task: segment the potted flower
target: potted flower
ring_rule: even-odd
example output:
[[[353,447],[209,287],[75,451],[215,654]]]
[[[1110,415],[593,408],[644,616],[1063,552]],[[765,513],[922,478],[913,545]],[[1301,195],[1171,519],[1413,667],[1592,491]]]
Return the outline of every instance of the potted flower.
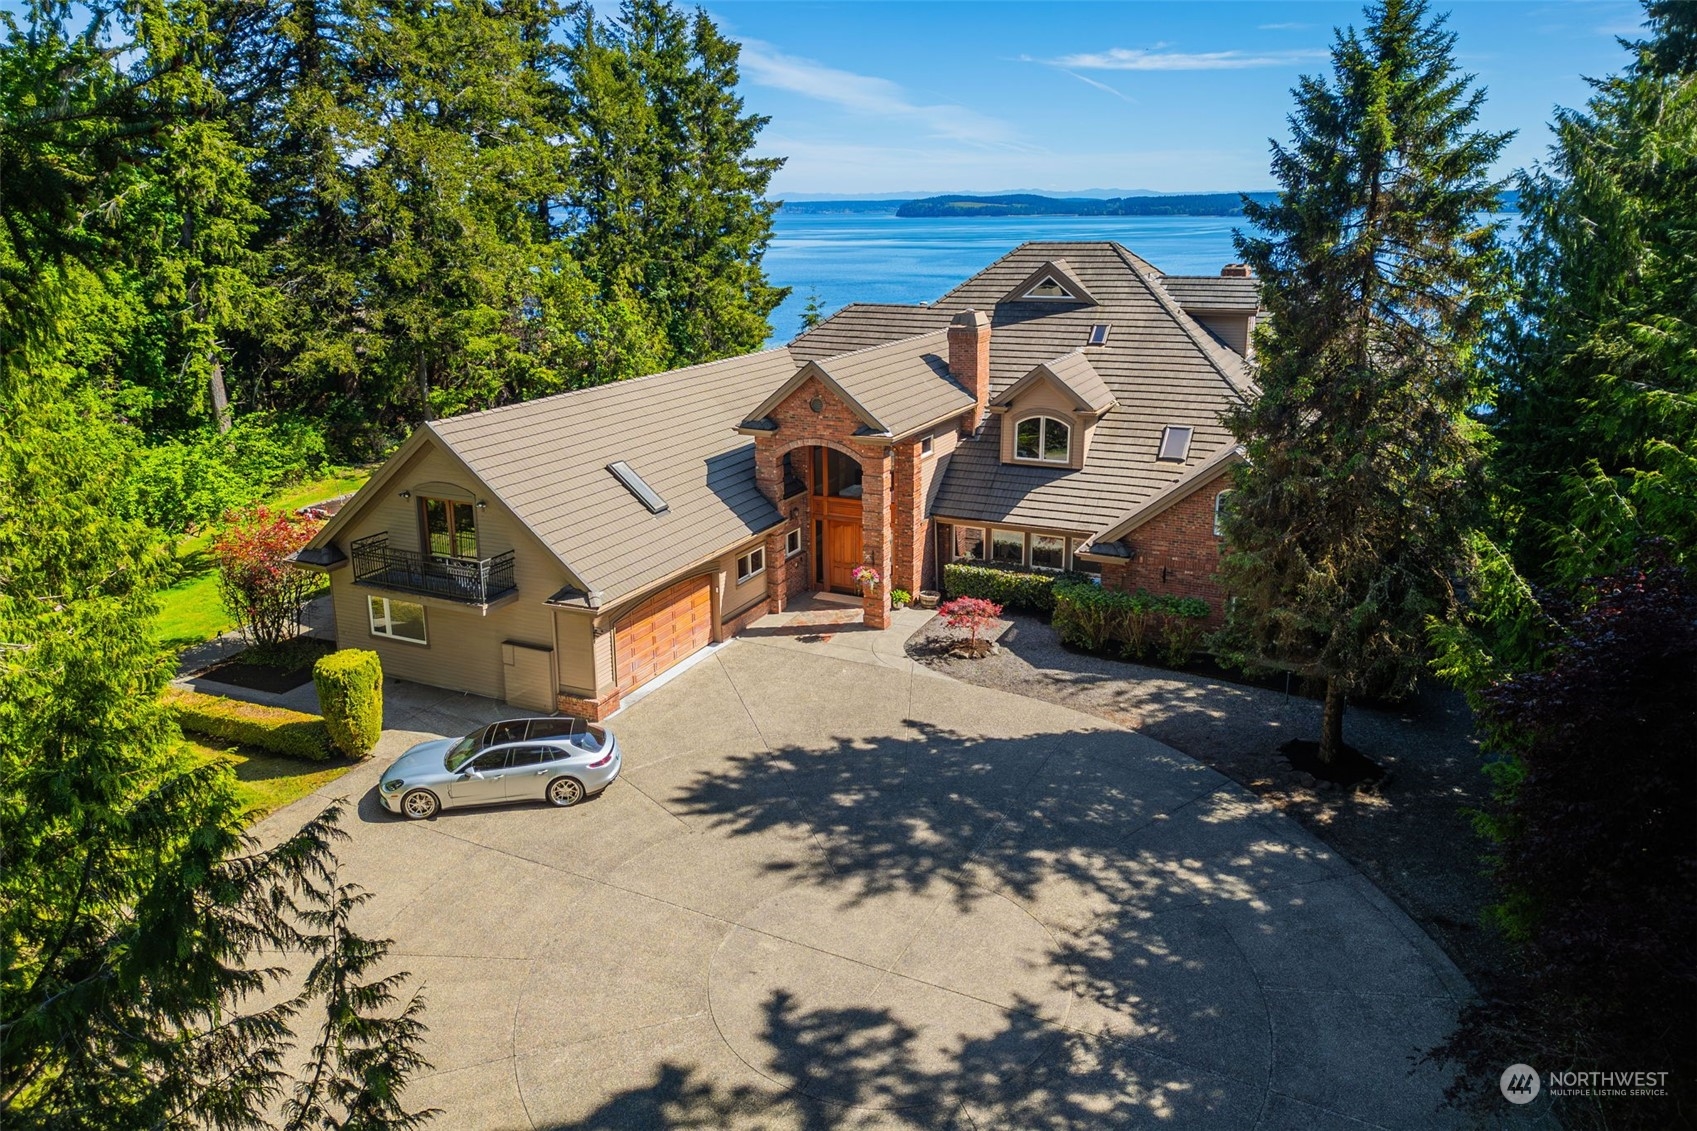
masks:
[[[881,575],[876,566],[869,564],[863,564],[856,567],[853,572],[853,579],[868,593],[876,590],[881,581]]]
[[[894,609],[901,609],[907,607],[911,602],[912,598],[910,593],[906,589],[896,588],[891,591],[891,603]]]

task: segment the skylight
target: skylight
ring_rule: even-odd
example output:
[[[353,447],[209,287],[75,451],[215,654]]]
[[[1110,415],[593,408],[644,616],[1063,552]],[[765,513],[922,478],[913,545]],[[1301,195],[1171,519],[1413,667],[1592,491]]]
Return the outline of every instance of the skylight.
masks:
[[[1158,460],[1183,462],[1187,457],[1193,431],[1192,427],[1180,426],[1167,426],[1163,431],[1158,456]]]
[[[1104,345],[1108,339],[1111,324],[1095,324],[1091,328],[1087,345],[1094,346]]]
[[[1024,297],[1042,299],[1070,299],[1075,296],[1051,276],[1044,276],[1042,280],[1027,291]]]
[[[607,469],[652,513],[659,514],[666,512],[670,508],[665,500],[646,483],[639,474],[624,461],[616,461],[607,465]]]

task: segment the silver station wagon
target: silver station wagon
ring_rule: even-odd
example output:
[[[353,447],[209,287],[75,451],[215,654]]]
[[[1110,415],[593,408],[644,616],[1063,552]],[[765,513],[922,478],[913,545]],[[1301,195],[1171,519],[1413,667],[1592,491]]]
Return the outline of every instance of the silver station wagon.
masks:
[[[412,747],[385,771],[377,789],[384,808],[412,819],[426,819],[445,808],[524,801],[546,801],[557,806],[570,806],[605,789],[619,774],[622,759],[616,738],[604,728],[569,717],[501,720],[461,738],[433,740]]]

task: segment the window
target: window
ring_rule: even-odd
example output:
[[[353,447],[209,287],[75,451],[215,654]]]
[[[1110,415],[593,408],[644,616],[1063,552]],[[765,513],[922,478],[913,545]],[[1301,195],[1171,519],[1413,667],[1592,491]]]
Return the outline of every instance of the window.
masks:
[[[964,526],[955,526],[954,533],[952,560],[974,562],[983,562],[985,557],[985,532],[983,528]]]
[[[803,532],[799,527],[786,532],[785,549],[786,557],[793,557],[802,553],[803,543]]]
[[[805,478],[796,463],[796,457],[800,454],[798,450],[793,450],[784,454],[782,464],[784,480],[783,495],[786,499],[795,495],[805,493],[807,489]]]
[[[743,584],[765,570],[764,547],[758,547],[737,558],[737,584]]]
[[[1052,417],[1032,417],[1017,423],[1015,435],[1015,457],[1019,459],[1053,462],[1068,462],[1070,454],[1070,426]]]
[[[814,493],[836,497],[857,498],[863,496],[862,469],[857,460],[837,450],[821,446],[814,449]]]
[[[1072,539],[1070,548],[1071,554],[1071,569],[1076,572],[1092,575],[1099,581],[1101,572],[1101,563],[1084,559],[1078,556],[1078,551],[1087,543],[1089,539]]]
[[[537,766],[557,760],[564,756],[556,747],[533,745],[517,747],[512,752],[510,766],[514,768]]]
[[[425,611],[423,605],[382,597],[372,596],[367,599],[371,634],[422,644],[427,643],[425,618]]]
[[[475,509],[472,503],[430,498],[423,498],[420,503],[424,520],[427,553],[437,557],[477,558],[477,546]]]
[[[527,740],[570,736],[582,732],[583,728],[582,721],[572,716],[559,717],[530,720],[527,732],[525,736]]]
[[[464,770],[485,774],[504,770],[507,766],[510,749],[497,749],[480,755],[467,766]]]
[[[527,720],[505,720],[490,725],[486,733],[482,745],[486,747],[521,741],[526,737]]]
[[[1158,460],[1183,462],[1187,457],[1193,431],[1191,427],[1169,426],[1163,429],[1158,455]]]
[[[1095,324],[1091,327],[1087,345],[1093,346],[1101,346],[1107,342],[1111,324]]]
[[[1214,501],[1214,512],[1213,533],[1217,536],[1223,536],[1223,526],[1229,504],[1228,497],[1231,493],[1229,489],[1218,493]]]
[[[1023,532],[996,529],[992,533],[992,561],[996,564],[1018,566],[1024,566],[1025,538]]]
[[[1032,534],[1030,541],[1031,566],[1035,569],[1059,571],[1065,569],[1066,538],[1058,536]]]
[[[1070,299],[1075,297],[1051,276],[1045,276],[1040,282],[1027,291],[1024,297],[1030,299]]]
[[[927,436],[922,439],[920,447],[920,453],[923,458],[932,455],[934,450],[934,438],[931,436]]]
[[[653,514],[664,514],[669,508],[669,504],[627,463],[621,460],[608,464],[606,469],[611,473]]]

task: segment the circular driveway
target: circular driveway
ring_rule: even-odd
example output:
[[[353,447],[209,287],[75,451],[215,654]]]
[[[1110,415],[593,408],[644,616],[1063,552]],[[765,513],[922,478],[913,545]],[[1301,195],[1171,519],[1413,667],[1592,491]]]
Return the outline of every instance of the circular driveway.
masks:
[[[1412,1059],[1444,1036],[1467,984],[1407,917],[1300,827],[1173,749],[1064,708],[958,683],[856,643],[847,632],[833,639],[753,636],[720,651],[622,712],[612,723],[625,751],[625,775],[599,799],[566,811],[530,806],[453,811],[413,824],[383,816],[367,794],[342,857],[348,875],[374,892],[365,927],[394,939],[396,962],[425,987],[432,1071],[416,1079],[407,1101],[444,1108],[443,1127],[858,1127],[1089,1128],[1124,1124],[1233,1128],[1431,1127],[1465,1123],[1441,1108],[1442,1079]],[[422,733],[463,731],[476,721],[414,689],[410,731],[389,731],[379,757],[335,787],[357,791]]]

